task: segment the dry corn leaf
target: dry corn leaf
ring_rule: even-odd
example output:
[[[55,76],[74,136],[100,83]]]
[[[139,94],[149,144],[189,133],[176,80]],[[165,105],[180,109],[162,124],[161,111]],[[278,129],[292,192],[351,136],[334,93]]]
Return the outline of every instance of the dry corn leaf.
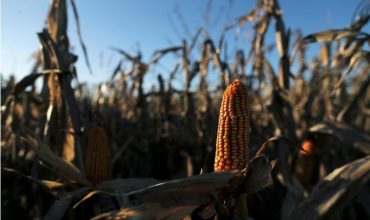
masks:
[[[261,190],[266,187],[270,186],[273,184],[271,174],[271,172],[273,168],[272,164],[276,162],[270,163],[265,156],[259,156],[255,158],[254,158],[248,166],[246,175],[245,184],[244,182],[245,192],[248,194],[252,194],[257,192]]]
[[[170,220],[176,220],[181,219],[186,216],[194,210],[197,206],[188,206],[176,207],[168,208],[162,207],[158,204],[154,203],[145,203],[137,207],[127,208],[102,214],[92,218],[92,220],[105,219],[121,219],[144,220],[163,219]]]
[[[176,52],[181,50],[184,48],[181,46],[173,46],[175,47],[171,47],[163,49],[155,50],[153,54],[152,55],[150,63],[153,64],[157,63],[162,57],[168,53],[172,52]]]
[[[64,186],[64,184],[56,181],[46,180],[40,180],[36,178],[29,176],[23,174],[16,170],[9,168],[1,168],[2,172],[7,172],[14,173],[23,177],[39,184],[44,187],[45,187],[49,190]]]
[[[24,91],[26,87],[30,86],[30,85],[34,84],[35,80],[40,76],[43,74],[37,73],[33,73],[26,76],[15,85],[13,92],[16,94]]]
[[[343,38],[346,38],[364,36],[365,38],[369,38],[369,35],[366,33],[349,30],[343,29],[339,29],[341,30],[329,30],[316,33],[308,35],[302,39],[303,44],[304,43],[321,42],[326,42],[337,41]]]
[[[101,193],[104,194],[112,195],[113,196],[117,196],[118,201],[123,201],[120,205],[122,206],[127,205],[127,201],[125,193],[126,193],[144,188],[158,183],[159,181],[158,180],[150,179],[131,178],[129,179],[117,179],[105,181],[100,183],[96,185],[94,190],[89,192],[73,206],[75,208],[83,202],[87,200],[93,196],[93,195]]]
[[[73,199],[80,196],[87,191],[90,190],[90,187],[83,187],[78,189],[71,192],[66,193],[57,200],[55,201],[46,214],[43,219],[46,220],[57,220],[62,219],[70,205]]]
[[[73,205],[73,209],[77,208],[81,203],[87,200],[92,197],[92,196],[101,192],[102,191],[95,190],[93,191],[91,191],[87,193],[87,194],[83,196],[83,198],[78,201],[78,202]]]
[[[82,49],[84,55],[85,61],[90,73],[92,73],[92,69],[90,63],[87,51],[87,49],[84,42],[82,38],[81,28],[80,25],[80,21],[77,8],[76,1],[74,0],[69,1],[71,2],[72,7],[76,24],[77,32],[78,39]]]
[[[335,137],[344,143],[365,154],[370,154],[370,138],[369,136],[358,131],[342,123],[328,122],[324,122],[312,126],[309,130],[312,133],[322,133],[334,136]]]
[[[107,192],[123,192],[125,193],[133,191],[153,185],[158,184],[156,183],[160,182],[159,180],[151,179],[131,178],[127,178],[129,179],[118,179],[110,180],[100,183],[96,185],[96,189]]]
[[[111,166],[113,167],[115,163],[120,157],[122,154],[127,148],[134,139],[134,136],[131,136],[120,148],[113,153],[114,156],[113,157],[111,160]]]
[[[113,81],[116,75],[121,71],[121,67],[123,62],[123,59],[120,59],[120,60],[116,67],[115,67],[111,76],[111,80]]]
[[[355,92],[350,100],[346,103],[342,109],[338,114],[336,118],[337,121],[340,122],[345,120],[348,119],[349,113],[356,109],[360,101],[365,97],[366,97],[367,91],[370,86],[370,75],[366,75],[368,76],[363,80],[362,80],[361,84],[358,89],[357,92]],[[370,70],[370,66],[363,70],[365,74],[365,72]]]
[[[361,60],[365,58],[365,59],[370,60],[370,52],[359,50],[351,57],[350,62],[347,68],[344,72],[339,80],[334,87],[332,93],[330,94],[334,94],[337,89],[340,88],[340,87],[348,74],[350,73],[352,69],[357,67],[360,64]]]
[[[228,183],[233,177],[239,173],[241,173],[240,172],[233,172],[208,173],[203,175],[199,175],[186,178],[159,183],[155,185],[149,186],[149,187],[128,193],[128,195],[142,196],[149,195],[152,193],[157,193],[170,190],[178,190],[183,191],[204,193],[208,192],[212,192],[218,189],[220,189],[228,185]]]
[[[290,219],[310,220],[321,219],[334,219],[339,215],[342,210],[351,200],[355,196],[359,193],[364,185],[369,183],[370,177],[370,156],[367,156],[354,161],[336,169],[316,184],[310,195],[300,204],[298,208],[294,210]]]
[[[157,219],[179,219],[191,213],[195,209],[202,205],[206,205],[213,200],[213,193],[220,193],[221,189],[228,186],[228,184],[231,180],[238,172],[222,172],[218,173],[210,173],[198,176],[163,182],[121,195],[126,197],[122,199],[127,199],[127,195],[136,205],[138,201],[141,206],[133,206],[129,204],[130,208],[126,207],[122,207],[123,209],[105,214],[97,217],[97,219],[111,217],[123,218],[134,217],[137,219],[150,219],[154,217]]]
[[[358,31],[367,24],[370,19],[370,14],[367,13],[366,15],[360,16],[360,18],[354,23],[348,27],[349,30],[353,30]],[[364,3],[366,4],[365,1]]]
[[[26,128],[25,129],[26,133],[25,138],[40,159],[50,165],[57,169],[63,177],[73,180],[83,185],[90,185],[91,183],[80,172],[74,165],[65,161],[59,157],[36,136],[33,132]]]
[[[293,148],[295,147],[295,142],[291,139],[285,137],[279,136],[274,136],[276,137],[271,137],[270,139],[263,143],[261,147],[259,149],[256,154],[256,158],[265,154],[266,154],[270,146],[271,146],[270,143],[276,142],[280,142],[285,144],[290,147]]]
[[[46,220],[57,220],[62,219],[70,205],[72,201],[72,199],[64,199],[60,200],[56,200],[50,208],[47,213],[44,217],[43,219]]]
[[[214,199],[212,195],[214,193],[219,193],[222,188],[228,186],[228,182],[238,173],[224,172],[218,173],[210,173],[203,175],[197,176],[160,183],[141,189],[127,193],[125,196],[137,201],[142,205],[130,207],[121,207],[124,209],[103,214],[94,218],[95,219],[107,218],[108,219],[123,219],[127,218],[140,219],[180,219],[187,215],[200,206],[208,204]]]

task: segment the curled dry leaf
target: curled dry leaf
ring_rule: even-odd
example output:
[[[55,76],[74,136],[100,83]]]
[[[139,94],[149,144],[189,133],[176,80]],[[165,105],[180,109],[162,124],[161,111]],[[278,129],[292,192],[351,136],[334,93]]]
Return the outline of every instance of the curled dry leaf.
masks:
[[[342,142],[365,154],[370,154],[370,138],[368,135],[364,134],[349,126],[342,123],[328,122],[323,122],[312,126],[309,130],[312,133],[322,133],[334,136]]]
[[[219,196],[223,196],[224,193],[231,194],[243,195],[243,193],[254,193],[272,184],[271,175],[270,175],[274,162],[270,163],[263,155],[253,159],[247,171],[222,172],[212,173],[159,183],[145,187],[145,185],[155,182],[155,180],[147,179],[125,179],[108,181],[97,185],[97,189],[103,189],[108,190],[114,194],[116,198],[123,197],[122,200],[127,200],[122,209],[102,214],[93,219],[99,219],[133,218],[140,219],[180,219],[185,216],[191,214],[195,209],[209,204]],[[128,192],[128,190],[140,186],[140,184],[143,188]],[[92,192],[85,196],[84,200],[98,192]]]
[[[220,193],[222,188],[228,185],[229,181],[235,176],[237,172],[221,172],[219,173],[210,173],[203,175],[163,182],[147,187],[127,193],[123,196],[129,196],[132,200],[132,204],[128,204],[129,207],[122,207],[122,209],[118,211],[114,211],[97,216],[93,219],[112,219],[119,218],[123,219],[133,217],[140,219],[180,219],[193,211],[200,206],[208,204],[213,200],[213,193]],[[140,205],[135,206],[136,205],[138,201]]]
[[[86,192],[90,190],[90,187],[82,187],[80,188],[75,190],[64,194],[57,199],[50,208],[46,214],[43,219],[46,220],[57,220],[62,219],[66,212],[70,206],[71,202],[77,197],[81,196],[82,195]]]
[[[309,196],[300,204],[298,208],[294,210],[290,219],[309,219],[313,220],[318,219],[334,219],[334,217],[339,215],[344,207],[358,194],[365,185],[369,183],[370,177],[370,155],[354,161],[336,169],[320,181],[318,183],[314,188]]]
[[[52,166],[64,177],[70,180],[76,181],[77,182],[83,185],[89,185],[91,184],[89,180],[84,176],[81,173],[74,165],[70,163],[65,161],[59,157],[48,147],[30,130],[26,128],[25,129],[25,139],[30,145],[40,159],[48,164]]]
[[[26,76],[20,81],[15,85],[13,93],[17,94],[24,91],[27,86],[33,85],[38,77],[42,75],[43,74],[38,73],[34,73]]]
[[[276,162],[276,160],[269,162],[266,157],[262,156],[257,156],[259,157],[254,158],[248,166],[248,170],[247,171],[244,185],[246,194],[252,194],[257,192],[273,184],[271,174],[272,169],[273,169]]]
[[[365,33],[349,30],[343,29],[339,29],[341,30],[329,30],[316,33],[308,35],[302,39],[303,44],[304,43],[321,42],[326,42],[337,41],[343,38],[346,38],[363,36],[367,38],[369,37],[369,35]]]

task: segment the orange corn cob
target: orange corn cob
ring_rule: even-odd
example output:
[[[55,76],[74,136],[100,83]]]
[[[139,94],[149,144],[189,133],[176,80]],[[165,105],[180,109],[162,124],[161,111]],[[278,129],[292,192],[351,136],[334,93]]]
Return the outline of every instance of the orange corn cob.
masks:
[[[314,150],[315,143],[311,139],[307,139],[303,141],[301,147],[304,150],[300,150],[299,153],[303,155],[305,155],[312,154]]]
[[[246,88],[243,86],[242,82],[237,79],[225,89],[223,96],[220,110],[216,144],[216,151],[214,167],[214,171],[237,170],[244,169],[248,163],[249,122],[248,97]]]
[[[310,139],[306,139],[302,142],[301,147],[304,150],[300,150],[298,156],[296,165],[295,170],[295,174],[302,184],[302,185],[307,186],[306,187],[310,185],[314,172],[315,164],[315,160],[316,160],[314,151],[316,150],[315,142]]]
[[[109,178],[110,166],[110,150],[107,136],[104,130],[97,126],[93,126],[90,130],[88,136],[86,153],[85,160],[85,169],[87,178],[94,183],[98,183],[106,180]]]

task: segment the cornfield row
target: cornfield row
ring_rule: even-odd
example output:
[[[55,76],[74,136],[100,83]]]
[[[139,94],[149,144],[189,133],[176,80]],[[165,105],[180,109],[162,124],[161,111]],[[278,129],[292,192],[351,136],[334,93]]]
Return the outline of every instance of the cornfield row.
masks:
[[[18,82],[12,77],[2,80],[1,111],[2,219],[103,219],[326,219],[370,219],[369,195],[370,187],[370,52],[370,35],[363,30],[370,18],[369,12],[363,9],[352,25],[342,29],[328,30],[303,36],[300,31],[292,31],[285,26],[278,0],[256,1],[255,8],[226,27],[220,40],[213,39],[204,28],[200,28],[191,41],[184,40],[175,46],[154,51],[149,61],[144,61],[140,55],[131,55],[123,49],[111,48],[123,56],[108,82],[102,82],[96,90],[77,82],[76,55],[71,52],[67,31],[67,8],[72,6],[75,19],[79,19],[75,0],[52,0],[46,27],[38,35],[41,47],[31,73]],[[239,49],[230,63],[224,56],[224,36],[226,32],[253,21],[253,37],[250,50]],[[178,57],[170,73],[157,75],[156,89],[144,90],[145,76],[153,73],[148,70],[169,54]],[[277,67],[267,58],[268,48],[265,38],[268,28],[274,28],[276,35],[274,46],[280,56]],[[313,60],[306,59],[307,49],[313,44],[320,44],[320,49]],[[87,50],[79,31],[80,43],[83,49],[86,65],[90,68]],[[176,76],[182,76],[182,86],[179,90],[173,85]],[[132,63],[131,68],[123,69],[122,62]],[[42,89],[37,89],[36,80],[42,80]]]

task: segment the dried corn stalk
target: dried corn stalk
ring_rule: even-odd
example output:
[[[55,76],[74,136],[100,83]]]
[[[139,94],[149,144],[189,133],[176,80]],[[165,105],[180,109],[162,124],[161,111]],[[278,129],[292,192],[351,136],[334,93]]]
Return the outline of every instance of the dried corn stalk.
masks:
[[[103,129],[97,126],[93,126],[90,130],[88,136],[86,153],[85,160],[86,177],[94,183],[98,183],[108,179],[110,171],[110,148],[109,148],[107,135]]]
[[[246,167],[248,160],[249,125],[248,97],[246,88],[243,86],[242,82],[237,79],[232,84],[228,86],[224,92],[220,111],[217,135],[216,148],[216,153],[214,167],[214,171],[236,170],[240,170]]]

